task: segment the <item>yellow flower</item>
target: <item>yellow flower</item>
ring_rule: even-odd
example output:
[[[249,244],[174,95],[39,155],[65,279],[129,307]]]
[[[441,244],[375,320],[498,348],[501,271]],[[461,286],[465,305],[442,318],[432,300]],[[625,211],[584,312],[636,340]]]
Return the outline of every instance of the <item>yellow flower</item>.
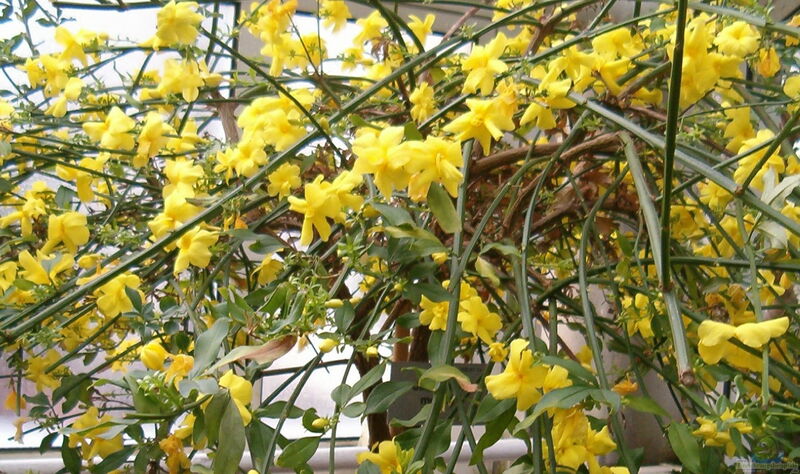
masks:
[[[74,263],[74,259],[72,255],[66,254],[61,255],[60,259],[55,264],[49,263],[55,260],[53,256],[37,253],[37,258],[32,257],[26,249],[18,255],[19,266],[23,268],[19,273],[20,278],[24,279],[36,284],[45,285],[49,285],[51,281],[55,282],[58,274],[72,267]],[[47,261],[50,268],[48,272],[42,264]]]
[[[164,187],[163,192],[164,197],[169,196],[175,191],[179,191],[183,196],[189,196],[193,195],[193,187],[198,180],[204,177],[204,172],[202,166],[196,164],[192,159],[184,157],[178,157],[173,160],[165,160],[164,174],[171,184]]]
[[[320,13],[320,17],[324,19],[323,24],[325,27],[330,28],[334,32],[341,30],[346,24],[351,15],[346,3],[342,0],[323,0],[321,6]]]
[[[260,265],[255,270],[258,274],[258,280],[259,285],[265,285],[275,280],[278,274],[283,267],[283,262],[274,258],[274,252],[265,256]]]
[[[463,163],[461,152],[461,146],[456,142],[436,137],[430,136],[423,141],[407,142],[408,150],[412,158],[406,163],[406,168],[410,176],[408,187],[409,197],[413,200],[418,202],[426,200],[430,185],[435,182],[441,184],[451,196],[456,197],[458,193],[458,187],[463,180],[463,175],[460,170]]]
[[[726,147],[729,151],[738,151],[744,141],[755,137],[755,131],[750,120],[751,110],[749,107],[738,107],[725,110],[725,116],[731,121],[725,126],[724,137],[732,139]]]
[[[612,391],[613,391],[623,396],[628,395],[634,393],[638,390],[638,385],[636,382],[632,382],[632,381],[627,377],[616,384],[612,387]]]
[[[115,357],[127,352],[129,348],[137,343],[137,340],[133,339],[125,339],[118,344],[113,350],[108,352],[106,356],[106,360],[115,359],[111,366],[111,371],[126,373],[127,369],[132,357],[135,357],[135,352],[133,351],[120,358]]]
[[[264,43],[272,43],[279,42],[280,36],[289,28],[291,19],[295,12],[297,5],[297,0],[292,0],[285,2],[278,0],[271,0],[265,3],[255,3],[251,4],[252,20],[247,21],[248,28],[252,34],[259,37]]]
[[[97,407],[92,406],[80,417],[75,420],[75,422],[70,427],[77,432],[69,434],[69,446],[73,448],[81,446],[82,457],[87,460],[99,455],[102,458],[106,457],[121,450],[123,445],[122,434],[118,434],[112,438],[101,436],[111,428],[110,426],[98,427],[113,420],[109,413],[98,418],[98,411]]]
[[[153,239],[159,239],[171,231],[179,227],[199,212],[200,208],[188,202],[186,199],[193,197],[191,189],[187,187],[183,187],[175,190],[164,199],[164,211],[148,222],[148,226],[153,234]]]
[[[429,300],[424,294],[421,298],[420,306],[422,310],[419,315],[420,323],[429,327],[430,330],[444,330],[446,327],[449,304],[447,301],[441,302],[436,302]]]
[[[128,273],[117,276],[93,292],[97,300],[97,306],[101,313],[108,318],[114,317],[121,313],[127,312],[133,310],[133,304],[127,294],[125,289],[129,288],[133,289],[139,294],[140,300],[144,301],[145,297],[143,292],[138,289],[141,282],[138,276]]]
[[[722,358],[726,358],[737,366],[736,362],[742,360],[735,358],[731,360],[731,356],[736,356],[738,348],[728,341],[733,337],[737,338],[744,344],[752,348],[760,349],[772,339],[779,337],[787,331],[789,324],[788,316],[781,318],[754,323],[747,323],[737,326],[710,320],[703,321],[698,328],[699,341],[698,346],[698,353],[706,364],[717,364]]]
[[[434,95],[434,90],[428,83],[423,81],[409,94],[409,100],[412,105],[410,112],[412,118],[415,122],[420,123],[432,116],[436,109],[436,101]]]
[[[327,241],[332,231],[331,227],[327,220],[330,219],[338,221],[342,220],[344,208],[354,209],[361,205],[362,200],[359,196],[352,194],[352,190],[361,183],[361,176],[352,172],[343,172],[331,183],[323,180],[323,176],[319,175],[313,182],[305,185],[305,199],[301,199],[294,196],[289,196],[290,210],[304,214],[304,219],[301,234],[300,245],[309,245],[313,239],[313,230],[316,229],[323,241]]]
[[[185,45],[192,44],[196,39],[198,32],[197,28],[203,19],[201,15],[194,10],[199,6],[196,2],[183,2],[177,3],[173,0],[163,7],[157,14],[157,24],[156,39],[153,46],[157,49],[162,46],[168,47],[178,45]]]
[[[567,387],[572,385],[572,380],[568,379],[569,373],[563,366],[555,365],[549,368],[542,385],[542,391],[545,393],[561,388]]]
[[[149,112],[146,117],[144,126],[142,128],[138,138],[137,154],[133,159],[133,166],[137,168],[145,165],[149,159],[159,153],[162,148],[166,145],[167,139],[166,134],[174,134],[175,130],[169,125],[164,123],[160,114],[156,112]]]
[[[85,122],[82,126],[84,131],[89,135],[92,140],[99,142],[101,147],[108,149],[116,149],[129,150],[133,148],[134,144],[134,138],[129,132],[135,127],[136,122],[125,114],[121,109],[115,106],[111,110],[108,114],[104,122]]]
[[[413,450],[400,450],[393,440],[391,441],[383,441],[379,443],[377,452],[362,452],[357,455],[357,462],[361,464],[367,461],[372,463],[378,467],[382,474],[402,474],[404,471],[402,460],[409,459],[413,454]]]
[[[5,292],[13,285],[17,275],[18,266],[16,262],[8,261],[0,264],[0,291]]]
[[[715,36],[714,43],[720,52],[742,58],[754,52],[758,49],[760,35],[757,30],[747,23],[743,21],[737,21],[723,29]]]
[[[756,71],[765,78],[769,78],[775,75],[781,68],[780,59],[777,54],[776,50],[772,47],[765,49],[761,49],[759,52],[759,58],[755,65]]]
[[[352,145],[353,152],[357,158],[353,167],[354,172],[362,174],[373,174],[376,186],[385,197],[390,198],[393,190],[405,188],[408,184],[409,176],[403,165],[409,162],[411,156],[401,142],[404,136],[404,128],[398,127],[386,127],[378,133],[371,129],[360,130]]]
[[[66,61],[79,60],[85,67],[88,64],[86,55],[83,49],[83,46],[79,40],[66,28],[61,25],[54,30],[54,37],[57,43],[64,48],[59,58]]]
[[[502,342],[494,342],[490,344],[487,352],[493,362],[499,363],[504,361],[508,355],[509,351]]]
[[[491,344],[495,335],[502,327],[502,322],[498,313],[490,312],[479,296],[474,296],[460,302],[459,311],[457,318],[460,323],[463,330],[473,335],[479,337],[485,344]]]
[[[235,375],[232,370],[228,370],[219,380],[219,386],[227,388],[242,418],[244,425],[248,425],[252,417],[247,408],[252,399],[252,384],[242,377]]]
[[[70,211],[60,215],[50,215],[48,222],[48,240],[42,248],[42,253],[48,253],[60,243],[64,244],[69,252],[73,253],[77,251],[78,246],[84,245],[88,242],[90,235],[87,225],[87,219],[85,215],[77,212]]]
[[[484,154],[489,153],[492,138],[498,141],[503,135],[503,131],[513,130],[515,127],[512,118],[502,113],[502,107],[498,107],[494,100],[467,99],[466,103],[470,111],[461,115],[445,126],[444,131],[457,134],[457,140],[464,141],[471,138],[476,139],[481,145]]]
[[[774,171],[773,184],[777,184],[778,174],[784,172],[785,168],[785,161],[776,150],[766,161],[756,173],[754,178],[751,182],[751,186],[762,191],[764,185],[763,180],[765,174],[770,167]],[[761,159],[766,155],[767,149],[761,149],[740,160],[733,176],[737,184],[743,184],[745,180],[758,164]],[[774,136],[773,132],[769,129],[759,130],[755,137],[743,141],[738,153],[742,153],[756,147],[761,144],[773,140]]]
[[[267,191],[270,196],[276,196],[280,199],[289,195],[293,189],[300,187],[302,183],[300,176],[300,167],[296,165],[288,163],[283,163],[274,171],[268,175],[268,179],[269,183]]]
[[[26,378],[34,382],[36,386],[36,391],[41,392],[46,387],[53,389],[59,387],[59,382],[55,377],[53,372],[47,373],[46,370],[53,364],[60,360],[61,356],[55,349],[49,349],[43,356],[31,357],[27,359],[27,373]]]
[[[188,268],[190,264],[204,269],[209,263],[212,255],[210,247],[216,243],[218,239],[218,233],[196,227],[181,236],[177,241],[176,246],[179,250],[174,266],[174,273],[177,274]]]
[[[16,413],[22,409],[26,409],[26,400],[17,394],[17,392],[12,388],[9,392],[4,402],[4,408],[7,410],[12,411]]]
[[[201,72],[201,65],[196,61],[187,59],[179,62],[175,60],[169,59],[164,62],[164,72],[157,89],[159,93],[163,95],[180,93],[184,100],[188,102],[192,102],[196,100],[199,94],[199,89],[204,86],[204,82]]]
[[[464,82],[462,92],[466,94],[472,94],[479,90],[481,94],[485,96],[491,94],[494,84],[494,77],[508,70],[507,65],[498,58],[503,54],[508,41],[506,37],[503,33],[499,33],[496,37],[485,46],[474,46],[471,52],[466,58],[462,60],[462,67],[463,71],[468,73],[467,77]]]
[[[165,377],[168,382],[173,382],[176,386],[181,380],[187,376],[194,366],[194,358],[191,356],[183,354],[179,354],[174,357],[172,362],[165,372]]]
[[[720,417],[718,421],[705,417],[698,417],[697,420],[701,426],[691,434],[703,439],[705,445],[708,446],[720,447],[725,446],[726,456],[734,456],[736,448],[730,436],[730,428],[736,428],[742,435],[752,431],[752,427],[745,421],[732,421],[734,418],[734,413],[729,407]]]
[[[387,28],[388,24],[379,11],[375,10],[367,17],[358,19],[356,23],[361,29],[361,30],[354,39],[354,44],[361,46],[366,41],[376,39],[380,37],[382,28]]]
[[[649,338],[654,336],[651,325],[651,321],[654,310],[659,311],[658,302],[651,303],[649,298],[645,295],[641,293],[637,293],[634,298],[626,296],[622,301],[626,318],[626,327],[629,336],[633,336],[637,331],[645,338]]]
[[[162,370],[165,360],[168,358],[169,354],[163,346],[156,340],[152,340],[140,348],[140,358],[143,364],[148,368],[152,370]]]
[[[414,15],[408,15],[411,20],[408,24],[409,29],[411,29],[413,33],[424,46],[427,36],[431,33],[435,19],[435,15],[431,14],[426,14],[424,20]]]
[[[159,446],[167,457],[166,462],[170,474],[178,474],[187,471],[190,465],[190,462],[184,450],[183,443],[181,439],[174,434],[172,434],[159,442]]]
[[[547,367],[543,365],[534,365],[533,352],[528,348],[528,341],[521,339],[517,339],[511,342],[508,364],[502,374],[486,376],[486,385],[489,392],[495,399],[500,400],[512,398],[517,398],[517,410],[524,411],[531,407],[541,397],[538,389],[542,387],[548,371]]]

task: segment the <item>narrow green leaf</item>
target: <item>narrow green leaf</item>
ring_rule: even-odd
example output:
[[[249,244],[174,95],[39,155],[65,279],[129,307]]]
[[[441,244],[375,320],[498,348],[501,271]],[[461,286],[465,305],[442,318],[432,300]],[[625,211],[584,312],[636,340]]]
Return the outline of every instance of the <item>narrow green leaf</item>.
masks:
[[[399,398],[413,388],[413,383],[409,381],[390,381],[382,383],[374,388],[371,392],[367,400],[365,414],[379,413],[385,411]]]
[[[353,385],[350,391],[348,401],[361,393],[368,388],[374,385],[380,381],[386,368],[387,363],[384,362],[372,368]]]
[[[419,385],[425,389],[433,391],[436,384],[450,379],[454,379],[462,389],[468,392],[473,392],[477,390],[477,385],[473,383],[463,372],[456,368],[448,365],[441,365],[427,370],[419,377]]]
[[[701,472],[700,449],[697,440],[693,436],[688,426],[681,423],[672,423],[668,428],[667,434],[671,447],[685,469],[691,472],[698,474]]]
[[[190,374],[190,377],[201,373],[214,362],[217,358],[222,342],[227,335],[230,321],[223,318],[216,321],[211,328],[201,334],[197,339],[194,355],[194,366]]]
[[[244,451],[246,438],[244,425],[238,409],[232,399],[228,398],[228,402],[225,408],[219,428],[219,445],[212,466],[214,474],[236,474]]]
[[[121,450],[111,454],[103,459],[100,463],[96,464],[90,471],[94,474],[104,474],[116,470],[128,461],[128,459],[138,448],[137,446],[134,445],[125,447]]]
[[[624,398],[623,403],[626,406],[641,412],[650,413],[661,416],[669,416],[669,414],[656,402],[651,398],[646,396],[629,396]]]
[[[69,447],[68,439],[65,435],[62,441],[61,452],[62,460],[64,464],[64,468],[71,474],[79,474],[81,470],[81,457],[78,449]]]
[[[348,405],[342,409],[342,414],[347,417],[352,418],[356,418],[361,416],[364,412],[366,408],[366,403],[362,402],[353,402]]]
[[[231,402],[230,396],[227,390],[214,395],[205,409],[204,415],[205,421],[206,435],[210,444],[216,443],[219,430],[223,416],[227,407]]]
[[[456,211],[451,198],[441,185],[435,183],[430,186],[427,199],[430,208],[432,212],[437,219],[442,230],[448,233],[454,233],[461,230],[461,222]]]
[[[477,446],[470,459],[469,464],[474,465],[478,463],[483,457],[484,450],[493,445],[499,440],[503,433],[508,427],[515,415],[516,407],[513,406],[508,408],[486,424],[486,429],[483,435],[478,442]]]
[[[304,466],[317,450],[320,441],[320,437],[306,437],[294,441],[287,445],[281,454],[277,459],[277,465],[283,467],[295,469],[297,470]]]

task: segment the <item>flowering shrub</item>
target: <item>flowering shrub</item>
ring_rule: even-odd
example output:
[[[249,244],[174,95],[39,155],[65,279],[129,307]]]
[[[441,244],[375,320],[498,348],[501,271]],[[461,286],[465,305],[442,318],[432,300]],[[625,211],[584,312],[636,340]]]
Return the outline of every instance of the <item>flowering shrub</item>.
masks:
[[[337,425],[345,418],[366,419],[370,443],[358,457],[361,472],[452,472],[465,443],[479,472],[487,472],[482,453],[505,436],[522,439],[527,451],[512,461],[511,472],[636,472],[644,450],[624,434],[630,412],[652,414],[679,462],[690,472],[718,472],[733,456],[780,462],[796,457],[798,398],[796,287],[800,233],[798,134],[800,75],[795,75],[800,20],[772,21],[766,8],[749,1],[634,5],[626,18],[612,17],[600,1],[509,1],[471,4],[457,24],[437,26],[434,15],[406,17],[382,2],[357,22],[352,46],[329,54],[329,38],[352,18],[344,0],[321,0],[313,33],[296,27],[297,0],[267,0],[244,10],[230,29],[219,20],[219,4],[171,1],[161,5],[149,41],[133,45],[109,33],[77,30],[64,20],[59,4],[44,7],[33,1],[3,7],[5,21],[47,25],[59,48],[43,53],[28,33],[2,40],[0,54],[8,80],[0,98],[0,187],[3,193],[0,327],[10,393],[4,408],[16,412],[18,432],[44,431],[41,448],[59,447],[66,471],[236,472],[248,449],[247,467],[263,473],[277,465],[303,471],[323,438],[337,445]],[[345,378],[331,394],[333,412],[297,404],[299,394],[344,356]],[[411,420],[388,417],[386,409],[412,389],[430,390],[430,400]],[[273,383],[269,366],[296,347],[314,355],[284,383]],[[384,379],[389,364],[424,362],[417,382]],[[282,431],[288,418],[301,418],[308,436],[290,441]],[[255,58],[240,53],[237,38],[249,33],[263,46]],[[480,377],[468,377],[457,363],[482,363]],[[667,407],[650,397],[666,387],[673,400]],[[132,72],[107,75],[110,67],[133,65]],[[656,388],[644,382],[649,373],[664,383]],[[261,381],[264,398],[252,395]],[[10,82],[15,71],[28,80]]]

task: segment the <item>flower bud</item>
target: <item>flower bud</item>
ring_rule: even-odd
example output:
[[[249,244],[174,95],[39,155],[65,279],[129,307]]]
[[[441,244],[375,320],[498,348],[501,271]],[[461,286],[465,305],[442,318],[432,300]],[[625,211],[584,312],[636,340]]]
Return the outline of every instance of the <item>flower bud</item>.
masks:
[[[326,338],[321,341],[318,348],[323,353],[327,353],[334,349],[339,343],[336,339],[330,338]]]
[[[146,367],[153,370],[162,370],[165,359],[170,355],[156,339],[143,346],[140,350],[140,358]]]
[[[330,424],[330,422],[328,418],[316,418],[316,419],[312,421],[311,426],[316,429],[326,429]]]
[[[377,347],[373,346],[371,346],[365,350],[365,353],[367,357],[376,357],[379,355]]]
[[[325,307],[331,309],[339,308],[343,306],[344,302],[340,299],[331,299],[325,303]]]

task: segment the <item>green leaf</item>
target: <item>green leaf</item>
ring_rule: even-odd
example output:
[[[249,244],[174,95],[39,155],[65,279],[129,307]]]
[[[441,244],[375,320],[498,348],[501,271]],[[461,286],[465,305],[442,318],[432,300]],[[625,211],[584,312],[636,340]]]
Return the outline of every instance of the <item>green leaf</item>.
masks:
[[[440,285],[427,283],[410,283],[405,286],[404,291],[404,296],[413,302],[419,302],[423,295],[430,300],[434,302],[448,302],[452,299],[452,295],[444,288]]]
[[[579,363],[573,360],[559,358],[559,357],[549,355],[541,357],[541,361],[549,365],[558,365],[564,368],[569,372],[570,376],[578,378],[590,383],[595,382],[596,384],[596,378],[594,374]]]
[[[295,335],[288,335],[280,338],[271,340],[259,346],[241,346],[234,349],[215,363],[209,370],[213,371],[222,366],[244,359],[250,359],[254,360],[259,364],[265,364],[273,361],[281,357],[290,351],[294,345],[297,339]]]
[[[432,404],[425,404],[415,416],[408,420],[401,420],[395,419],[391,420],[391,424],[393,425],[405,427],[407,428],[412,427],[419,425],[425,421],[430,418]]]
[[[247,443],[249,448],[254,469],[259,472],[265,472],[267,458],[266,447],[275,434],[275,430],[257,419],[253,419],[250,424],[246,427],[246,431]]]
[[[442,365],[426,370],[420,377],[418,382],[420,387],[433,391],[435,388],[436,384],[447,380],[454,379],[463,390],[467,392],[475,392],[478,387],[461,371],[453,366],[445,365]]]
[[[480,256],[476,258],[475,268],[479,275],[480,275],[488,280],[496,287],[500,287],[500,280],[497,274],[496,268]]]
[[[138,314],[142,314],[142,303],[141,296],[137,290],[126,285],[124,288],[126,295],[130,300],[132,305]]]
[[[404,126],[404,131],[405,139],[412,141],[422,141],[424,138],[414,122],[407,122]]]
[[[218,440],[219,429],[224,414],[228,404],[232,403],[229,393],[226,391],[222,391],[214,395],[205,409],[204,415],[205,419],[206,435],[210,444],[214,443]]]
[[[461,222],[456,211],[451,198],[441,185],[437,183],[433,183],[429,189],[427,200],[430,208],[432,212],[437,219],[442,230],[448,233],[454,233],[461,230]]]
[[[497,400],[491,396],[483,397],[472,424],[484,424],[495,419],[512,407],[516,405],[516,401],[513,399]]]
[[[669,416],[669,414],[656,402],[651,398],[646,396],[628,396],[623,399],[623,404],[628,407],[641,412],[650,413],[661,416]]]
[[[257,411],[259,415],[266,418],[278,418],[282,417],[287,403],[286,401],[277,401]],[[288,418],[298,418],[302,416],[304,412],[302,409],[292,405],[286,416]]]
[[[39,449],[40,454],[44,454],[48,450],[52,449],[52,445],[55,440],[61,434],[57,432],[53,432],[46,435],[42,440],[40,444]]]
[[[351,397],[349,395],[352,389],[351,385],[345,384],[341,384],[333,389],[331,393],[331,399],[339,406],[345,406]]]
[[[219,445],[212,466],[214,474],[232,474],[236,473],[244,451],[246,438],[244,425],[238,409],[232,398],[228,397],[228,402],[225,408],[219,428]]]
[[[533,423],[542,413],[551,408],[568,408],[573,406],[589,397],[591,392],[596,389],[584,386],[571,386],[551,391],[546,394],[537,402],[531,415],[522,420],[516,427],[515,432],[518,433],[530,427]]]
[[[348,401],[361,393],[368,388],[374,385],[380,381],[386,368],[387,363],[384,362],[372,368],[353,385],[348,396]]]
[[[353,402],[342,409],[342,414],[350,418],[356,418],[361,416],[364,412],[367,405],[363,402]]]
[[[667,434],[671,447],[685,469],[698,474],[701,472],[700,449],[697,441],[692,434],[688,426],[681,423],[672,423],[668,428]]]
[[[383,216],[385,223],[394,226],[399,226],[406,224],[413,226],[414,222],[410,215],[406,210],[401,208],[379,203],[372,203],[371,206],[377,210]]]
[[[194,353],[194,366],[190,374],[190,377],[201,373],[214,362],[217,358],[222,342],[227,335],[230,321],[223,318],[216,321],[212,327],[198,336]]]
[[[58,208],[65,209],[72,209],[72,203],[73,199],[77,197],[77,194],[71,189],[65,186],[60,186],[57,191],[55,198],[55,202]]]
[[[388,226],[384,227],[384,232],[391,237],[399,239],[407,238],[422,241],[429,241],[433,243],[432,248],[438,248],[442,251],[447,250],[441,242],[435,235],[428,231],[410,224],[402,224],[398,226]]]
[[[64,464],[64,468],[71,474],[79,474],[81,470],[81,458],[79,450],[76,448],[70,448],[69,445],[68,439],[65,435],[62,441],[61,452],[62,460]]]
[[[365,414],[368,415],[374,413],[378,413],[386,411],[396,400],[413,388],[414,384],[409,381],[390,381],[382,383],[374,388],[371,392],[367,400]]]
[[[469,462],[470,465],[475,465],[482,459],[484,450],[493,445],[499,440],[503,433],[508,427],[515,415],[516,407],[512,405],[486,424],[486,430],[479,440],[475,450],[472,455]]]
[[[97,473],[104,474],[113,471],[117,469],[127,462],[129,457],[136,451],[138,447],[134,445],[125,447],[121,450],[111,454],[105,458],[91,469],[91,473]]]
[[[295,469],[299,469],[306,464],[316,451],[319,445],[320,437],[306,437],[294,441],[285,447],[282,453],[277,459],[277,465],[283,467]]]
[[[349,301],[344,301],[342,306],[334,310],[334,320],[340,334],[345,334],[354,319],[355,315],[354,309],[352,305]]]

